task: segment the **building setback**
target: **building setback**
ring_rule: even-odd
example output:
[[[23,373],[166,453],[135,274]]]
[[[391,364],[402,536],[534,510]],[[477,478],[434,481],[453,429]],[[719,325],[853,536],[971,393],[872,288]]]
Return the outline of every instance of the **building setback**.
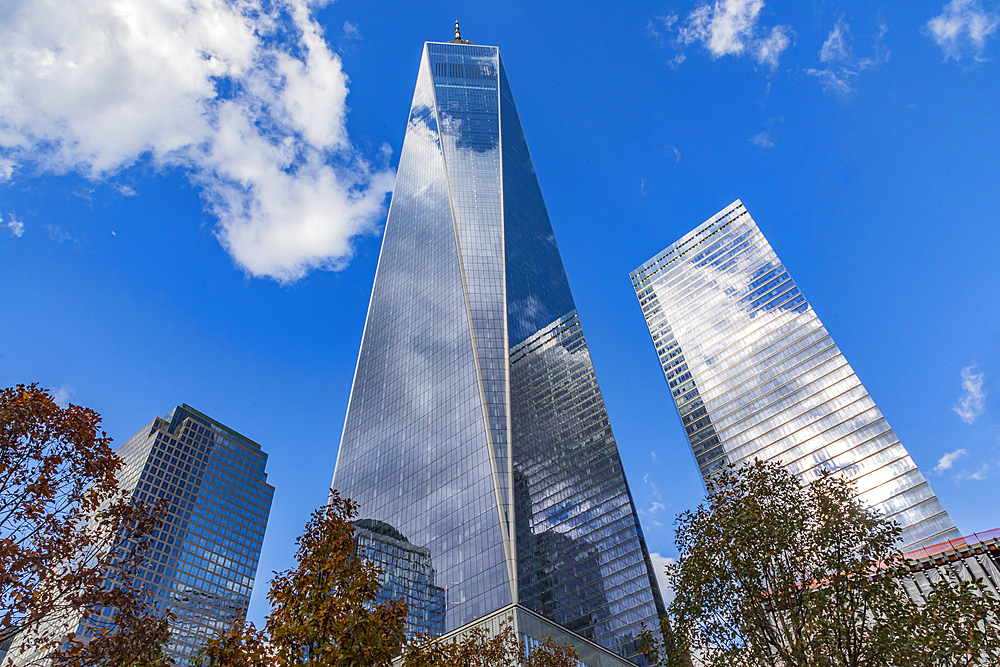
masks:
[[[588,665],[624,665],[620,656],[636,656],[640,626],[655,627],[662,604],[628,485],[498,49],[465,41],[424,45],[334,477],[334,488],[360,504],[360,517],[386,524],[426,550],[445,595],[445,629],[450,633],[509,620],[529,645],[550,635],[573,639]]]
[[[861,499],[903,526],[900,547],[905,550],[959,538],[961,534],[806,300],[741,202],[736,201],[630,274],[674,403],[704,479],[723,466],[756,459],[775,460],[807,481],[823,468],[841,470],[856,483]]]
[[[900,580],[911,599],[922,604],[931,590],[932,585],[943,580],[977,582],[980,587],[995,597],[1000,599],[1000,528],[990,531],[925,547],[904,554],[908,571]]]

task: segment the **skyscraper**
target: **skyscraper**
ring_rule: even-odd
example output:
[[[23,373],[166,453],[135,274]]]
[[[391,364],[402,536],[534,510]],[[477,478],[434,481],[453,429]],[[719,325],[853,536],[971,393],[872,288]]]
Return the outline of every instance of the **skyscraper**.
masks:
[[[119,484],[135,498],[153,503],[166,499],[167,509],[163,525],[149,537],[150,543],[135,581],[150,588],[156,607],[176,614],[165,653],[182,667],[204,642],[231,626],[236,617],[247,612],[274,488],[266,483],[265,468],[267,457],[258,444],[186,405],[175,407],[166,417],[154,419],[115,451],[124,464],[119,474]],[[66,620],[67,629],[85,637],[110,618],[111,610],[106,608],[100,615],[81,622],[74,618]],[[16,643],[8,658],[20,655]],[[18,657],[19,665],[29,662]]]
[[[961,537],[954,524],[819,319],[740,201],[735,202],[632,272],[631,278],[683,426],[704,479],[723,466],[755,459],[778,460],[805,480],[824,468],[841,470],[856,483],[861,499],[902,525],[901,548],[908,549]]]
[[[138,499],[153,501],[166,498],[169,507],[165,525],[154,536],[143,578],[157,593],[158,602],[176,614],[166,652],[180,665],[186,665],[190,656],[206,641],[231,625],[236,616],[247,612],[274,489],[266,481],[267,456],[255,442],[186,405],[180,405],[162,419],[156,419],[116,450],[124,462],[122,481]]]
[[[360,516],[387,524],[427,551],[446,598],[446,631],[510,617],[526,640],[573,635],[586,664],[622,664],[611,652],[632,657],[641,622],[653,628],[662,604],[618,451],[498,49],[466,42],[456,35],[456,41],[424,46],[337,462],[333,485],[360,505]]]

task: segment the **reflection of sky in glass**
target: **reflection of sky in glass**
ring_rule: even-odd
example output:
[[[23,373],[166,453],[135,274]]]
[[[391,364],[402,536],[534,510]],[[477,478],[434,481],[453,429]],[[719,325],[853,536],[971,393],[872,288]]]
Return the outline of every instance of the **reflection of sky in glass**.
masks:
[[[427,546],[438,584],[446,589],[448,631],[492,611],[514,599],[572,630],[627,655],[634,655],[641,622],[652,628],[661,602],[601,394],[497,48],[428,42],[418,78],[335,475],[335,487],[361,503],[361,518],[377,519],[401,531],[414,545]],[[517,587],[510,586],[508,575],[517,573]]]
[[[635,646],[629,643],[641,632],[641,624],[654,622],[661,604],[655,580],[609,420],[578,317],[574,310],[511,349],[512,409],[519,600],[525,606],[611,649],[635,658]]]
[[[504,274],[499,112],[497,76],[499,55],[495,47],[463,46],[443,44],[428,44],[441,130],[441,138],[466,289],[476,343],[477,355],[490,423],[490,433],[504,508],[509,504],[509,473],[507,405],[506,350],[504,330]]]
[[[452,629],[512,602],[486,433],[483,427],[483,409],[436,117],[429,59],[426,52],[421,64],[402,153],[334,479],[334,487],[361,504],[360,517],[381,520],[402,532],[412,544],[429,549],[438,584],[446,590],[447,628]]]
[[[813,475],[822,468],[841,469],[857,483],[862,499],[903,525],[902,545],[907,548],[961,536],[925,480],[742,204],[738,201],[633,272],[632,279],[672,395],[702,474],[707,477],[721,466],[754,458],[779,460],[799,475]]]

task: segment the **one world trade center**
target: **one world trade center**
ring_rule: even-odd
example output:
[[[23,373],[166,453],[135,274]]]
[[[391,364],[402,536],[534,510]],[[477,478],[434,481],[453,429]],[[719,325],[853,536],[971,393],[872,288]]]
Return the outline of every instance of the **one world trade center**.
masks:
[[[424,45],[333,481],[334,488],[360,504],[360,517],[391,527],[393,534],[429,552],[436,586],[444,589],[445,631],[511,622],[524,642],[551,637],[573,643],[586,665],[621,665],[638,658],[637,638],[643,626],[654,629],[663,606],[623,467],[498,49],[461,40]]]

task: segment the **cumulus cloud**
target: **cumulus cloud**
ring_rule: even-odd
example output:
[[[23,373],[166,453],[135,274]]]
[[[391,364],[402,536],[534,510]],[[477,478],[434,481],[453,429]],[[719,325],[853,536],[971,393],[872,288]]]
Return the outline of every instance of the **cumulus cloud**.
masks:
[[[973,364],[962,369],[961,374],[964,393],[958,404],[952,408],[965,423],[973,424],[977,417],[984,412],[985,406],[986,391],[984,387],[984,373],[975,371],[977,365]]]
[[[669,605],[674,596],[672,589],[669,585],[666,573],[667,567],[676,563],[675,558],[665,557],[655,552],[651,552],[650,555],[651,564],[655,572],[656,578],[664,603]]]
[[[76,393],[75,388],[68,384],[63,383],[58,389],[53,389],[51,390],[54,402],[60,407],[65,408],[68,406],[70,401],[75,397]]]
[[[863,57],[856,55],[851,46],[850,26],[841,18],[838,19],[823,45],[819,55],[821,63],[826,66],[822,69],[811,68],[806,70],[807,74],[816,77],[825,91],[840,95],[848,95],[855,90],[854,83],[861,72],[883,63],[891,56],[882,43],[887,30],[885,26],[880,27],[879,35],[875,42],[873,57]]]
[[[924,32],[944,51],[944,60],[953,59],[957,61],[965,57],[970,57],[976,60],[984,60],[983,53],[987,38],[994,34],[1000,26],[1000,15],[995,11],[986,10],[979,0],[952,0],[943,6],[941,14],[930,19],[924,26]]]
[[[322,4],[305,0],[188,0],[93,0],[85,4],[61,0],[10,0],[0,14],[0,174],[76,172],[93,181],[103,181],[138,162],[183,170],[200,190],[209,211],[217,219],[216,237],[240,267],[250,274],[290,283],[314,269],[338,269],[350,260],[355,236],[376,232],[393,179],[392,171],[363,159],[347,137],[345,121],[348,80],[338,56],[331,51],[310,11]]]
[[[0,223],[7,227],[13,237],[18,238],[22,236],[24,232],[24,227],[23,222],[17,220],[13,213],[10,216],[10,220],[3,224],[2,216],[0,216]]]
[[[700,45],[709,52],[711,58],[715,59],[724,56],[742,57],[746,56],[773,70],[778,67],[781,54],[791,45],[793,32],[789,26],[779,25],[768,28],[760,26],[761,13],[764,7],[764,0],[717,0],[711,3],[703,2],[692,11],[684,21],[679,21],[677,16],[658,17],[659,25],[651,21],[649,31],[657,37],[661,37],[657,27],[665,31],[672,31],[676,23],[675,45],[679,48],[694,44]]]
[[[935,474],[940,474],[952,468],[955,461],[960,458],[967,456],[967,450],[963,448],[952,452],[944,454],[939,460],[934,469]]]

